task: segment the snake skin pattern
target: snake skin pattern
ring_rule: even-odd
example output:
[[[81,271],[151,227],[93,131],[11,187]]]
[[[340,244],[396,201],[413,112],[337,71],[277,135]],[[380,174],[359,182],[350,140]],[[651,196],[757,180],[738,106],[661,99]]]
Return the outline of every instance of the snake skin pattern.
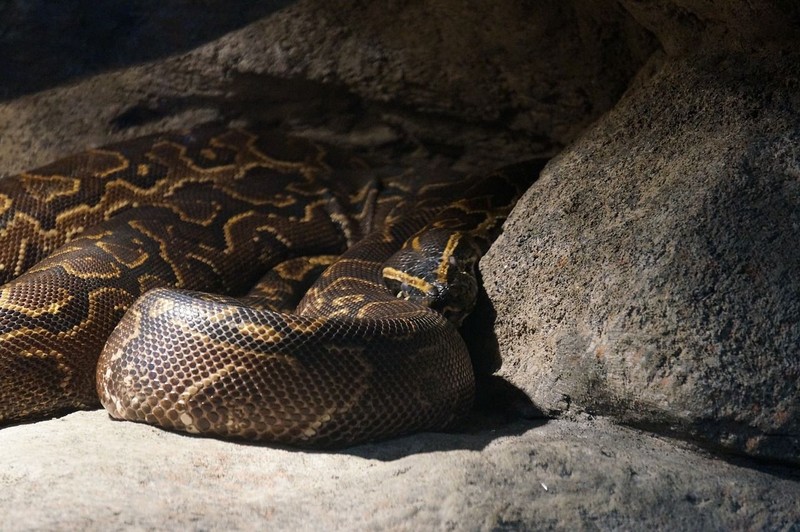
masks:
[[[113,417],[149,423],[186,432],[305,446],[341,446],[415,431],[445,428],[465,413],[473,400],[474,380],[468,353],[456,328],[475,302],[475,265],[497,233],[512,205],[539,172],[524,163],[478,179],[437,168],[371,169],[357,157],[312,142],[275,133],[208,126],[189,131],[155,135],[83,152],[34,171],[0,180],[0,296],[0,423],[44,417],[69,409],[97,407],[98,399]]]

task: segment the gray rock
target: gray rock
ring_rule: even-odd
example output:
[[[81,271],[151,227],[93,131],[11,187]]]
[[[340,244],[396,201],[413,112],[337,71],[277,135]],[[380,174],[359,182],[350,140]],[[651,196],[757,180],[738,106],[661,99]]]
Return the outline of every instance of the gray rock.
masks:
[[[620,4],[641,24],[655,35],[666,52],[672,55],[694,52],[701,48],[711,50],[727,49],[732,51],[775,46],[790,47],[800,38],[800,4],[791,0],[761,0],[754,2],[747,0],[653,0],[645,2],[638,0],[621,0]]]
[[[616,427],[602,420],[552,421],[542,425],[514,424],[498,430],[456,434],[424,434],[335,453],[300,452],[183,436],[140,425],[110,420],[103,411],[75,413],[60,419],[0,430],[0,530],[106,530],[110,529],[277,530],[401,529],[405,530],[614,529],[778,529],[800,524],[800,482],[777,471],[759,471],[716,460],[634,430]]]
[[[0,2],[0,73],[0,99],[11,98],[63,84],[68,81],[87,77],[105,70],[116,69],[190,50],[288,5],[293,0],[204,0],[200,3],[177,0],[165,0],[154,3],[147,0],[130,0],[123,2],[112,0],[72,0],[68,2],[51,2],[47,0],[14,0]]]
[[[186,1],[165,0],[157,10],[143,11],[139,1],[94,14],[84,1],[64,5],[27,0],[27,11],[15,4],[5,8],[12,15],[26,11],[28,23],[62,36],[58,51],[48,46],[47,34],[31,37],[6,20],[0,20],[0,43],[9,56],[1,65],[27,65],[25,74],[0,83],[0,93],[19,94],[33,81],[55,79],[70,68],[85,76],[95,64],[121,65],[138,60],[136,65],[119,71],[96,74],[63,86],[0,104],[0,154],[13,154],[15,162],[0,173],[27,169],[91,145],[216,119],[253,119],[294,123],[310,84],[286,84],[286,78],[325,82],[327,91],[339,96],[343,88],[371,103],[350,99],[337,106],[369,114],[371,120],[387,123],[402,136],[424,143],[436,143],[443,151],[500,162],[557,149],[614,104],[656,45],[655,39],[618,5],[574,0],[545,3],[485,0],[467,5],[454,0],[444,0],[431,5],[393,1],[367,5],[353,0],[304,0],[182,54],[155,59],[170,50],[162,41],[145,46],[157,34],[185,33],[191,43],[287,2],[274,1],[214,20],[209,14],[224,8],[236,12],[241,4],[211,0],[196,18]],[[325,104],[342,99],[320,97],[316,105],[302,109],[302,120],[316,125],[326,120]],[[80,40],[87,28],[69,25],[88,23],[97,34],[92,38],[112,40],[114,46],[93,46]],[[353,129],[352,119],[339,124],[344,129]],[[144,56],[154,58],[150,63],[138,64]],[[71,50],[69,61],[61,54],[63,49]]]
[[[227,57],[242,57],[248,69],[284,75],[290,74],[343,84],[369,100],[394,102],[468,122],[492,122],[503,128],[540,136],[560,144],[571,140],[585,125],[611,106],[655,47],[655,40],[624,10],[612,2],[590,2],[571,0],[559,2],[520,2],[516,0],[482,0],[465,4],[456,0],[442,0],[432,3],[385,2],[366,5],[354,0],[320,1],[304,0],[259,24],[251,25],[238,40],[214,52]]]
[[[484,278],[497,313],[496,331],[503,360],[501,374],[528,393],[539,407],[553,414],[577,409],[611,415],[619,421],[700,439],[709,444],[761,457],[800,463],[800,139],[800,56],[740,53],[669,59],[662,68],[627,94],[617,106],[551,162],[513,214],[502,237],[481,264]]]

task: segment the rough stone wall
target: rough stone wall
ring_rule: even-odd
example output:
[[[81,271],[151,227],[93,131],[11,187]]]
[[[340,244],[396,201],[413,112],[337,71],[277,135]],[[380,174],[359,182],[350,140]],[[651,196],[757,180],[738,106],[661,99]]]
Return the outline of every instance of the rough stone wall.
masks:
[[[71,0],[67,2],[55,2],[48,0],[3,0],[0,4],[0,91],[0,99],[7,99],[61,85],[108,70],[121,68],[190,50],[291,4],[292,0],[200,0],[169,0],[154,2],[147,0]]]
[[[304,0],[188,52],[119,71],[96,75],[69,86],[0,104],[0,153],[14,153],[17,165],[0,168],[6,172],[36,165],[82,147],[152,131],[216,119],[274,119],[273,104],[294,100],[304,91],[275,81],[301,78],[344,89],[364,100],[343,100],[344,118],[332,121],[350,130],[367,114],[369,124],[382,123],[403,137],[455,156],[499,162],[556,151],[614,103],[655,47],[655,39],[620,7],[600,1],[532,2],[484,0],[468,4],[452,0],[375,2]],[[166,2],[174,9],[172,18],[159,11],[165,33],[174,18],[192,16],[186,2]],[[332,114],[324,109],[311,122],[322,122]],[[29,68],[47,75],[43,67],[31,59]],[[110,45],[107,54],[123,53],[117,50]],[[283,122],[292,122],[290,115],[282,114]]]
[[[527,392],[537,406],[557,416],[586,411],[758,457],[800,463],[800,349],[800,290],[795,273],[800,267],[798,170],[800,109],[800,58],[796,54],[797,7],[777,2],[759,4],[759,9],[737,2],[630,2],[622,3],[658,36],[664,47],[640,73],[620,102],[552,161],[508,222],[506,233],[481,264],[496,314],[501,374]]]
[[[495,306],[503,375],[527,392],[538,406],[556,415],[582,409],[673,434],[688,435],[720,446],[764,457],[800,461],[800,284],[795,274],[800,268],[800,150],[800,94],[783,78],[800,79],[800,59],[795,54],[777,60],[767,54],[690,57],[668,62],[653,78],[629,94],[609,113],[556,158],[518,206],[504,234],[481,264],[487,288]]]
[[[339,0],[327,2],[300,2],[263,24],[250,27],[250,43],[261,48],[261,64],[253,68],[258,71],[279,72],[341,83],[370,100],[399,102],[417,110],[439,113],[468,122],[483,122],[544,137],[561,144],[570,140],[590,121],[613,104],[654,47],[652,38],[621,9],[603,2],[520,2],[516,0],[484,0],[466,3],[453,0],[370,2]]]
[[[159,527],[168,518],[179,528],[318,528],[321,521],[336,528],[560,528],[794,529],[799,521],[797,465],[798,381],[798,108],[797,39],[800,4],[794,0],[583,0],[457,2],[453,0],[249,2],[223,0],[91,1],[14,0],[0,6],[0,174],[23,170],[92,145],[212,120],[255,120],[382,154],[395,162],[436,153],[473,169],[556,151],[567,144],[514,214],[505,235],[482,264],[496,326],[481,357],[523,391],[545,412],[571,419],[506,422],[505,402],[474,420],[461,433],[417,435],[337,453],[302,453],[179,436],[132,423],[112,423],[99,411],[0,430],[0,528]],[[744,457],[721,461],[686,445],[609,423],[603,416],[785,463],[770,469]],[[96,453],[85,453],[87,437],[102,443]],[[269,9],[283,3],[292,6],[268,16]]]
[[[620,0],[620,4],[641,24],[656,35],[663,49],[671,55],[697,52],[700,48],[720,50],[724,49],[744,51],[767,46],[789,46],[800,37],[800,4],[791,0],[768,0],[755,2],[748,0]]]

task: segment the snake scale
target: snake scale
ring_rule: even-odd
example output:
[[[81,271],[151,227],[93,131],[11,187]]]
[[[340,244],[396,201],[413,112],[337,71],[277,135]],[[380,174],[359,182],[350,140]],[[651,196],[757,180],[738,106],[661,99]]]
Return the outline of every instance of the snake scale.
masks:
[[[68,410],[97,407],[99,401],[114,418],[145,422],[184,432],[313,447],[339,446],[452,425],[469,409],[475,391],[470,357],[456,327],[471,309],[478,289],[474,269],[518,197],[537,175],[530,165],[518,164],[482,177],[470,177],[430,165],[417,168],[372,168],[354,155],[309,141],[270,131],[203,126],[192,130],[153,135],[79,153],[36,170],[0,180],[0,371],[0,424],[44,417]]]

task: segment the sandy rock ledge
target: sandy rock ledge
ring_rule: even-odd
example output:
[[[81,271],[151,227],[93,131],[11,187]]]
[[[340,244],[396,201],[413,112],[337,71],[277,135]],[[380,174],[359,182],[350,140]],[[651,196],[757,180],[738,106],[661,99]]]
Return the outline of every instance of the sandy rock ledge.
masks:
[[[308,453],[188,437],[130,423],[114,422],[102,411],[77,413],[58,419],[0,430],[0,530],[68,530],[151,529],[220,530],[253,529],[314,530],[324,529],[485,530],[566,528],[778,529],[800,523],[800,482],[782,474],[723,462],[635,430],[616,427],[602,420],[513,423],[497,430],[455,434],[424,434],[335,453]]]

